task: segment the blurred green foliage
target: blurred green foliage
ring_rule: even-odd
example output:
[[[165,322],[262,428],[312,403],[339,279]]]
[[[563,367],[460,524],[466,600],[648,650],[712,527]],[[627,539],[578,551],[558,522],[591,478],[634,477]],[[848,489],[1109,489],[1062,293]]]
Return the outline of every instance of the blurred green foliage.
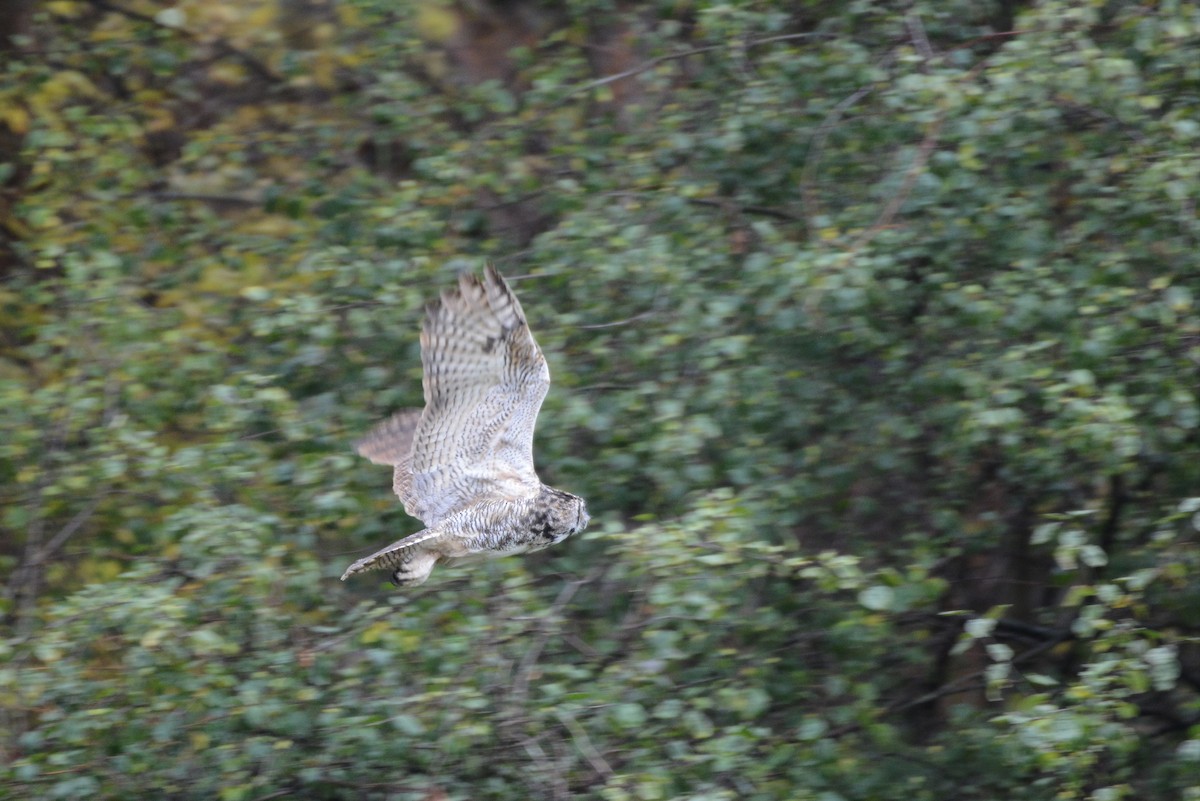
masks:
[[[0,54],[0,426],[0,796],[14,798],[623,799],[1200,799],[1200,405],[1200,272],[1200,16],[1194,4],[1165,2],[612,2],[520,3],[63,0],[42,3]],[[423,303],[488,257],[512,278],[555,376],[536,439],[542,477],[589,499],[593,528],[548,553],[446,570],[412,593],[336,578],[350,559],[418,528],[389,494],[389,477],[348,450],[373,420],[420,401],[419,327]]]

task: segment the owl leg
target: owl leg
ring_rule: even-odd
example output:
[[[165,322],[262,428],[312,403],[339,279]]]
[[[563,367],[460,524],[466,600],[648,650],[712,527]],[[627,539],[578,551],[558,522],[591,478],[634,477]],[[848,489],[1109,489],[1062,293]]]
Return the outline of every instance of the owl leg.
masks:
[[[391,583],[396,587],[417,586],[425,582],[439,559],[439,554],[423,550],[410,550],[392,572],[390,576]]]

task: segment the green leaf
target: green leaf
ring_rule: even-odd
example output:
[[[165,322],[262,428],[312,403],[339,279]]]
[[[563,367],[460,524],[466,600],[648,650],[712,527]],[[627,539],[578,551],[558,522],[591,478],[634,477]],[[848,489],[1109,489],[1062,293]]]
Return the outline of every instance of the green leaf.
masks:
[[[861,591],[858,596],[860,604],[866,608],[875,611],[886,611],[892,608],[895,598],[895,591],[890,587],[883,585],[875,585]]]

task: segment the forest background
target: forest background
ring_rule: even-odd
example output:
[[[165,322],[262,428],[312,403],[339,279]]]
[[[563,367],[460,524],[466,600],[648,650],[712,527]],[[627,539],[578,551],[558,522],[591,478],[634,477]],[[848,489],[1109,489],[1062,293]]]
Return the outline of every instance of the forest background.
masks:
[[[127,799],[813,799],[1200,799],[1200,404],[1200,6],[1193,2],[994,1],[439,0],[0,0],[0,797]],[[388,472],[354,456],[349,445],[378,418],[420,402],[419,327],[424,303],[490,258],[513,280],[555,377],[535,443],[542,477],[589,499],[589,531],[537,556],[439,570],[425,587],[398,593],[371,577],[338,583],[347,562],[418,527],[391,495]]]

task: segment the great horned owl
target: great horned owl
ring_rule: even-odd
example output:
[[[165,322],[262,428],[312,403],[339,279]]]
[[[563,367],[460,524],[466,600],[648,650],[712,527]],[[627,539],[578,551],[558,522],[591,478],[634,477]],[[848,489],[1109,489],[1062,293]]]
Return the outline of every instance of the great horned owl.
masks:
[[[542,484],[533,468],[532,443],[535,422],[550,382],[548,366],[530,331],[519,302],[497,270],[489,264],[481,281],[473,275],[461,276],[457,287],[429,306],[420,338],[425,409],[401,411],[375,428],[355,446],[358,453],[376,463],[394,466],[393,487],[407,513],[422,520],[426,528],[350,565],[341,578],[374,569],[390,569],[395,586],[421,585],[438,562],[475,556],[494,557],[538,550],[559,542],[588,526],[589,518],[584,499]]]

